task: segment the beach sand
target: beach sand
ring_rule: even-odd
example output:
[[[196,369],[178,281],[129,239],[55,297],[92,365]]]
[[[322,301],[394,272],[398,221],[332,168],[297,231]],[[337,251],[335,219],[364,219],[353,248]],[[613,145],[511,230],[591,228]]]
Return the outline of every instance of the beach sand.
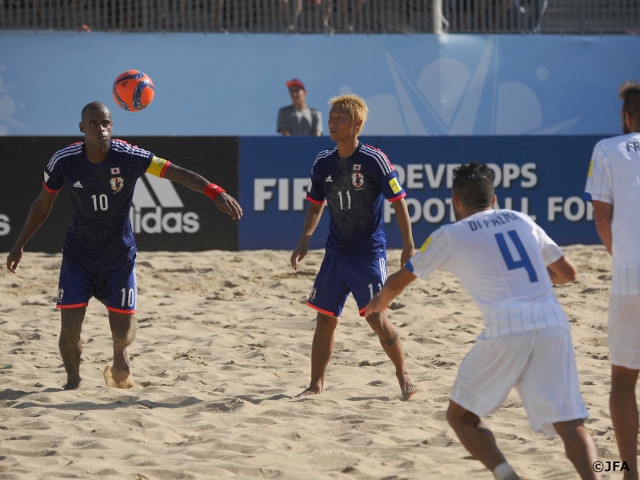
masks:
[[[0,323],[0,478],[21,480],[64,478],[171,479],[263,478],[290,479],[490,479],[494,476],[468,454],[444,419],[449,393],[461,360],[483,327],[478,310],[453,276],[438,272],[425,281],[416,281],[390,306],[389,317],[399,329],[410,373],[420,389],[410,401],[403,401],[392,364],[350,297],[336,332],[335,350],[328,369],[323,394],[300,399],[290,399],[308,386],[315,312],[304,304],[324,252],[314,249],[294,273],[289,264],[290,251],[138,252],[137,336],[129,350],[136,387],[124,390],[105,387],[103,371],[113,356],[106,309],[94,298],[89,305],[83,329],[82,384],[78,390],[62,391],[66,378],[58,350],[59,312],[54,308],[60,255],[26,252],[16,275],[3,271]],[[583,395],[591,416],[586,423],[597,444],[601,461],[620,461],[608,411],[610,365],[606,343],[606,327],[611,261],[603,247],[575,245],[563,248],[579,270],[578,281],[555,289],[570,319]],[[509,462],[524,479],[578,479],[558,437],[549,438],[531,431],[519,398],[513,391],[502,408],[486,419]],[[399,269],[399,250],[389,251],[389,273]],[[620,472],[604,478],[621,478]]]

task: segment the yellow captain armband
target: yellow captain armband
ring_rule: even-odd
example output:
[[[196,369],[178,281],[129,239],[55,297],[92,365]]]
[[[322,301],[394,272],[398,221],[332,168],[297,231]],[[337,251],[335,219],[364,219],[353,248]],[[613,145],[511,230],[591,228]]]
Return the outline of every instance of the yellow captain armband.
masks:
[[[399,182],[397,178],[393,177],[389,182],[389,184],[391,188],[393,193],[396,194],[400,192],[402,188],[401,187]]]
[[[160,157],[154,156],[152,159],[150,164],[146,171],[148,173],[161,178],[163,177],[167,169],[171,164],[171,162]]]

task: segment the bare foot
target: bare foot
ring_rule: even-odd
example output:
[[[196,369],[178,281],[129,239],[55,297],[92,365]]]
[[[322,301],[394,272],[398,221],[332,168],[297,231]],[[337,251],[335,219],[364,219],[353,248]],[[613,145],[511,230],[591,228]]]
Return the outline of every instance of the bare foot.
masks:
[[[78,389],[81,382],[81,378],[78,377],[77,379],[68,379],[67,383],[61,387],[65,390],[71,390]]]
[[[107,365],[104,371],[104,378],[107,386],[117,388],[130,388],[135,386],[132,376],[129,372],[113,372],[111,365]]]
[[[400,384],[403,400],[407,400],[417,393],[418,389],[417,385],[413,381],[408,374],[404,373],[400,379]]]
[[[322,393],[320,390],[317,390],[311,387],[309,387],[299,394],[292,398],[301,398]]]
[[[414,384],[413,384],[406,386],[402,391],[402,395],[404,400],[407,400],[417,393],[418,389],[418,387]]]

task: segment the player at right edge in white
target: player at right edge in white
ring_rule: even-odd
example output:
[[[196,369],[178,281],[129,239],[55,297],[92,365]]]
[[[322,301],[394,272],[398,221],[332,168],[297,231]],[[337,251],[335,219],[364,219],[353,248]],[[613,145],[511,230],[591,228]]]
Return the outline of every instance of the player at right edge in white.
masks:
[[[610,412],[621,461],[628,468],[624,470],[624,480],[637,480],[639,476],[637,459],[639,419],[636,395],[636,388],[640,366],[640,218],[638,207],[640,200],[640,82],[625,82],[620,86],[619,97],[623,102],[621,111],[623,135],[601,140],[594,147],[585,190],[585,199],[592,202],[596,229],[601,241],[612,257],[612,281],[609,306],[607,342],[610,355],[611,373]]]
[[[425,278],[438,269],[452,272],[473,298],[483,315],[485,328],[462,362],[450,396],[447,419],[465,448],[500,480],[515,480],[519,478],[498,447],[492,432],[480,420],[500,407],[513,387],[517,389],[532,429],[548,436],[558,434],[563,440],[567,456],[583,479],[598,479],[602,476],[592,469],[597,456],[595,443],[584,425],[588,413],[581,395],[569,322],[554,293],[552,282],[560,284],[575,281],[576,270],[555,242],[525,214],[511,210],[494,208],[496,197],[494,193],[495,172],[487,165],[473,162],[459,166],[453,172],[452,199],[457,221],[436,229],[415,255],[399,271],[388,277],[383,288],[366,307],[365,316],[382,311],[416,278]]]

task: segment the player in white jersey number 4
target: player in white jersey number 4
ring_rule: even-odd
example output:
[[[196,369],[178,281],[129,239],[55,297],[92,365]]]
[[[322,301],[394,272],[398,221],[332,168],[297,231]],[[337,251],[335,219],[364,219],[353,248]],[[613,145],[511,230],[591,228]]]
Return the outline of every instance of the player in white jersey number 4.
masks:
[[[500,407],[514,387],[520,396],[532,429],[550,435],[559,434],[565,445],[567,455],[583,479],[601,478],[592,467],[597,458],[596,446],[582,421],[588,416],[580,390],[569,323],[554,293],[552,284],[575,281],[575,268],[551,238],[525,214],[511,210],[495,210],[494,171],[486,165],[473,162],[454,169],[452,196],[457,221],[436,230],[403,268],[389,277],[381,291],[366,307],[365,316],[381,312],[416,278],[425,278],[435,270],[451,271],[474,299],[484,318],[485,328],[461,364],[451,395],[446,418],[466,449],[500,479],[515,479],[519,478],[498,447],[493,435],[480,419]]]

